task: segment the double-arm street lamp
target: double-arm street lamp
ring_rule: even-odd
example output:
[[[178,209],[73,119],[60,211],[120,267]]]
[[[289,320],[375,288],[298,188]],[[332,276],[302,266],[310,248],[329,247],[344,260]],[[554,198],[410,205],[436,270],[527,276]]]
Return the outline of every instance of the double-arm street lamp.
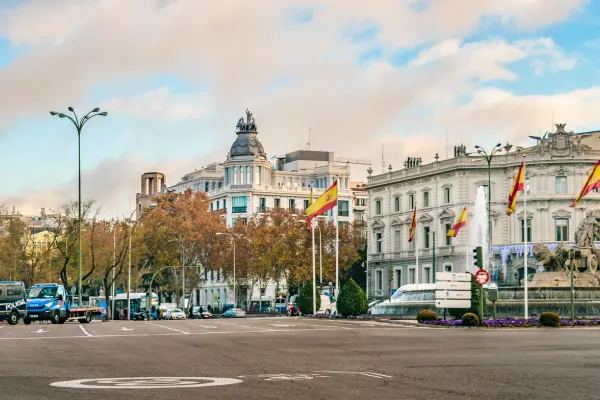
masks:
[[[234,307],[238,306],[237,305],[236,288],[236,247],[235,238],[230,234],[229,233],[217,232],[216,235],[219,236],[223,235],[228,236],[231,240],[233,244],[233,281],[234,301]]]
[[[477,150],[477,153],[484,157],[487,163],[488,167],[488,191],[487,195],[488,199],[488,206],[487,210],[488,218],[488,227],[489,247],[492,243],[492,235],[491,212],[491,164],[493,157],[504,150],[508,152],[513,146],[507,143],[503,148],[500,142],[494,146],[494,147],[489,153],[484,149],[478,145],[474,145]]]
[[[80,119],[78,117],[72,107],[68,107],[68,110],[73,114],[73,118],[69,115],[60,112],[50,111],[51,116],[57,116],[60,118],[68,118],[77,129],[78,145],[78,239],[79,243],[78,256],[78,298],[79,306],[82,306],[82,262],[81,221],[82,218],[81,213],[81,133],[84,126],[89,120],[96,116],[106,116],[108,112],[100,112],[100,108],[95,108]]]

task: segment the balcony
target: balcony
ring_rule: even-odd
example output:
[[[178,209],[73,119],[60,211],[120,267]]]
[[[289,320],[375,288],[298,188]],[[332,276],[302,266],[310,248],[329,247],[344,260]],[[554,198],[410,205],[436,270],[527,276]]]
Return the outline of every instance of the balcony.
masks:
[[[347,210],[338,210],[338,216],[345,217],[349,217],[349,211]]]
[[[232,207],[232,213],[246,213],[247,211],[247,206],[244,206],[240,207]]]

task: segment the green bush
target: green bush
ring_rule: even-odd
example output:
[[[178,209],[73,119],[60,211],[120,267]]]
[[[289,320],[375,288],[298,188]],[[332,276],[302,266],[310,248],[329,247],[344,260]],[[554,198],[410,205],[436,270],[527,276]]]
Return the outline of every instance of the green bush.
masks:
[[[558,327],[560,323],[560,317],[558,314],[551,312],[544,312],[540,314],[539,320],[541,325],[543,326],[554,327]]]
[[[448,313],[456,319],[460,319],[466,313],[473,313],[477,315],[479,320],[483,320],[483,316],[480,315],[479,303],[480,295],[480,286],[475,280],[474,274],[471,274],[471,307],[467,309],[454,309],[452,308],[448,309]],[[483,297],[484,309],[486,304],[486,295],[484,289],[483,293]]]
[[[462,317],[462,326],[475,326],[479,325],[479,319],[477,315],[473,313],[465,313]]]
[[[368,301],[365,293],[351,277],[342,288],[337,299],[336,306],[337,312],[345,316],[353,316],[365,314],[368,309]]]
[[[312,282],[307,282],[300,291],[297,301],[298,306],[302,314],[313,314],[313,305]],[[316,306],[318,312],[321,304],[321,297],[318,293],[318,287],[316,293]]]
[[[438,319],[437,315],[434,311],[430,310],[420,310],[417,314],[417,320],[420,321],[434,321]]]

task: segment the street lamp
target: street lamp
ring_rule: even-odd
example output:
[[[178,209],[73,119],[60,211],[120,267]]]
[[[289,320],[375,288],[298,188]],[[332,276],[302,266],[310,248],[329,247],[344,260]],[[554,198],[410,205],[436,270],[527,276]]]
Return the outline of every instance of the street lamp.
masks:
[[[487,209],[488,217],[488,227],[489,247],[492,243],[492,235],[491,212],[491,163],[494,156],[504,150],[508,152],[513,146],[507,143],[503,148],[501,143],[497,143],[494,147],[489,153],[484,149],[478,145],[474,145],[477,150],[477,153],[484,157],[487,163],[488,167],[488,211]]]
[[[228,236],[231,240],[233,244],[233,280],[234,300],[234,307],[237,306],[236,287],[236,251],[235,238],[230,234],[229,233],[217,232],[216,235],[218,236],[223,235]]]
[[[82,255],[81,232],[81,154],[81,133],[84,126],[89,120],[96,116],[106,116],[108,112],[100,112],[100,108],[95,108],[80,119],[77,116],[73,108],[68,106],[68,110],[73,114],[73,117],[60,112],[50,111],[51,116],[57,116],[60,118],[68,118],[77,129],[78,143],[78,238],[79,242],[78,257],[78,298],[79,306],[82,307]]]

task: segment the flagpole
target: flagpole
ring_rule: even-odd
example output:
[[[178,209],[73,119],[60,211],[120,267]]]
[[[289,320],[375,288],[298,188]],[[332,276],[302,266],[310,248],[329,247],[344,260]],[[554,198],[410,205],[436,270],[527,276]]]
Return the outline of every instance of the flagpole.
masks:
[[[339,207],[337,198],[339,191],[339,181],[336,175],[336,185],[338,185],[336,192],[336,196],[335,217],[336,238],[335,245],[335,251],[336,273],[336,281],[335,292],[336,300],[339,295],[339,230],[338,213],[339,215],[338,208]]]
[[[418,234],[418,220],[416,217],[417,202],[415,200],[415,229],[414,233],[415,237],[415,246],[416,268],[416,288],[418,291],[419,287],[419,279],[420,275],[419,270],[419,255]]]
[[[465,241],[465,260],[466,272],[469,272],[469,222],[466,222],[466,228],[465,232],[466,236]],[[467,204],[465,204],[465,209],[467,208]]]
[[[316,315],[317,310],[316,309],[316,283],[315,248],[315,240],[314,223],[315,221],[311,219],[311,224],[312,246],[312,287],[313,309],[313,315]]]
[[[523,163],[523,179],[524,183],[523,187],[524,197],[524,227],[523,231],[524,243],[524,315],[525,319],[528,319],[528,248],[527,250],[528,239],[527,235],[528,231],[527,206],[527,183],[526,174],[525,157]]]

